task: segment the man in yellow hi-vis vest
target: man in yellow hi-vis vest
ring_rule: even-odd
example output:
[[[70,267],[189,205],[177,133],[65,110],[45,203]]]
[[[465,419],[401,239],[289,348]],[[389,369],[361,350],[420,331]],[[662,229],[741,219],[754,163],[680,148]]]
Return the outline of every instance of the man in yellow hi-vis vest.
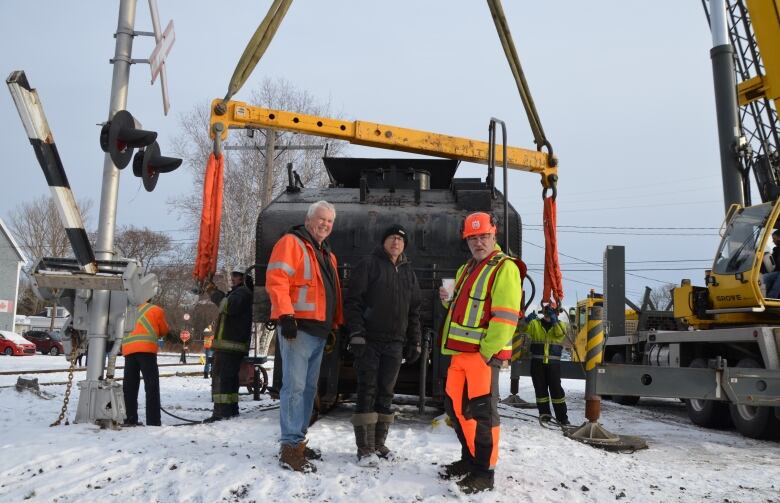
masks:
[[[441,354],[452,356],[447,375],[445,405],[461,445],[461,459],[445,466],[439,475],[444,479],[461,478],[457,484],[464,493],[469,494],[493,489],[494,471],[498,457],[499,428],[498,401],[498,377],[502,361],[510,359],[512,350],[511,341],[518,322],[521,308],[521,275],[526,271],[523,263],[504,254],[496,242],[496,227],[491,216],[482,212],[470,214],[465,220],[462,235],[467,242],[472,258],[456,272],[454,298],[449,302],[449,293],[442,287],[439,295],[448,312],[442,328]]]
[[[532,355],[531,366],[531,375],[535,392],[537,408],[541,416],[551,414],[550,406],[551,402],[557,421],[564,426],[569,424],[565,399],[565,393],[561,385],[561,372],[560,361],[563,348],[562,344],[566,335],[566,327],[564,323],[558,320],[556,309],[548,304],[544,304],[542,311],[543,319],[538,319],[532,314],[526,319],[528,323],[525,330],[529,337],[531,343],[530,347]]]
[[[136,325],[133,331],[122,339],[122,353],[125,359],[123,389],[126,411],[126,420],[123,426],[139,426],[137,409],[138,405],[137,398],[140,385],[140,375],[143,375],[146,400],[146,424],[150,426],[161,426],[160,408],[159,374],[156,357],[158,349],[157,338],[165,335],[170,331],[163,309],[147,301],[138,307],[138,312]]]

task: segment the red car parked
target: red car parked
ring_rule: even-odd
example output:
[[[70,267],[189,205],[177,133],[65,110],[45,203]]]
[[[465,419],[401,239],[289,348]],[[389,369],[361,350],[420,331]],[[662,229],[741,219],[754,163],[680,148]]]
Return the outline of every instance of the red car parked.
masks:
[[[37,350],[44,354],[48,354],[55,356],[64,353],[64,350],[61,339],[58,334],[45,331],[33,330],[24,333],[23,337],[34,344]]]
[[[12,355],[23,356],[28,355],[30,356],[35,355],[36,351],[35,345],[16,333],[8,331],[0,331],[0,353],[10,356]]]

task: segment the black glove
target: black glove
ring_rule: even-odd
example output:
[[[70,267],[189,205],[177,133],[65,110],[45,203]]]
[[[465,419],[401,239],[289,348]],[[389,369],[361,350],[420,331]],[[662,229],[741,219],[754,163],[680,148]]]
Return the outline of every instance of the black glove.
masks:
[[[281,328],[281,333],[284,338],[290,340],[295,339],[297,335],[297,324],[295,319],[293,315],[284,315],[279,318],[279,325]]]
[[[351,335],[348,347],[348,349],[355,359],[361,358],[365,351],[366,341],[363,333],[357,333],[352,335]]]
[[[415,363],[419,358],[421,354],[421,347],[419,343],[414,343],[416,344],[411,344],[406,347],[404,353],[405,363],[410,364]]]

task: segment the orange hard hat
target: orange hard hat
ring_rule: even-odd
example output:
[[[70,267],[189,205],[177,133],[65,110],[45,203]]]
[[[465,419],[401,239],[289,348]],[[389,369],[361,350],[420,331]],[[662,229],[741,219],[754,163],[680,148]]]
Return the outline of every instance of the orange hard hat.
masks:
[[[489,233],[496,234],[496,228],[491,215],[483,212],[476,212],[467,216],[464,222],[462,236],[463,239],[476,235],[489,234]]]

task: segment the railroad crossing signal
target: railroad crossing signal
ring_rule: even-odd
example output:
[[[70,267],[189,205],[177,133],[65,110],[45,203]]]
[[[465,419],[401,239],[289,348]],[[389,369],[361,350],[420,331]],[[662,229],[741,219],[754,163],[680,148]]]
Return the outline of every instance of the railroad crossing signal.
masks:
[[[159,174],[173,171],[181,165],[182,160],[161,155],[159,146],[156,140],[157,132],[142,130],[140,125],[129,111],[119,110],[111,119],[103,125],[100,135],[100,146],[103,151],[107,152],[118,169],[123,169],[133,160],[133,172],[135,176],[142,178],[144,188],[151,193],[156,185]],[[133,153],[135,148],[139,149],[134,157]]]
[[[114,114],[111,120],[103,125],[100,135],[100,145],[102,150],[110,155],[111,159],[117,168],[121,170],[129,164],[133,156],[134,149],[145,147],[156,141],[157,132],[142,130],[131,113],[125,110],[120,110]]]
[[[190,338],[191,335],[189,331],[185,330],[184,330],[180,332],[180,338],[183,342],[187,342]]]

